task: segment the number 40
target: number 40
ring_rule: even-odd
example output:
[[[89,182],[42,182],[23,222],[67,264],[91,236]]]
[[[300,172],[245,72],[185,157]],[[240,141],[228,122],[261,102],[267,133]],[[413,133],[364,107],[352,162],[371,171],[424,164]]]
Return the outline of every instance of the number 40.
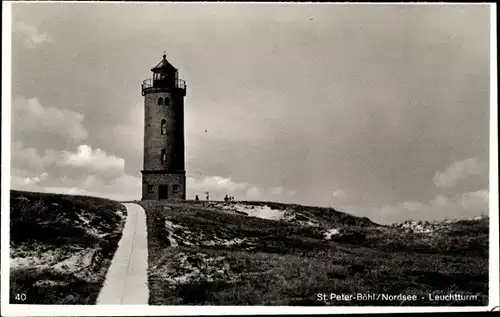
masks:
[[[20,293],[16,294],[15,299],[15,300],[20,301],[25,301],[26,299],[26,294],[23,293],[19,294]]]

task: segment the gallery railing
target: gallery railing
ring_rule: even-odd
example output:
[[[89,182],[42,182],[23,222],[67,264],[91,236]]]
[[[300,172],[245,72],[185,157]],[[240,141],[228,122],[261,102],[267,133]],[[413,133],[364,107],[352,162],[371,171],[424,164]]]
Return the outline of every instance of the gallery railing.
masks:
[[[162,80],[154,80],[151,78],[147,78],[149,79],[144,80],[141,86],[142,96],[143,94],[144,96],[145,90],[159,88],[177,88],[183,90],[185,94],[187,85],[186,84],[184,80],[180,79],[176,79],[172,81]]]

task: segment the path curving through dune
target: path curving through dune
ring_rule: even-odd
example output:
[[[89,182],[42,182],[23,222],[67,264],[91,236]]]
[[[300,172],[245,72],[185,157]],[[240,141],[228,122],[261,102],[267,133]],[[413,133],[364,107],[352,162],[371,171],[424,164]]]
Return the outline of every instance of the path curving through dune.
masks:
[[[148,265],[147,231],[145,211],[142,207],[136,204],[124,204],[127,209],[127,217],[122,236],[114,256],[110,267],[107,273],[105,281],[97,300],[97,305],[148,305],[149,294],[147,269]]]

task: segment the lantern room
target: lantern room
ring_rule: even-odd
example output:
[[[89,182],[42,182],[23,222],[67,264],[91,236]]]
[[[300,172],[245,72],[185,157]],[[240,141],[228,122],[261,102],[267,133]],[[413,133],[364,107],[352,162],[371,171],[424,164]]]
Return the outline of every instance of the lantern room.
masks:
[[[183,95],[185,96],[186,85],[184,80],[178,78],[178,70],[171,64],[167,61],[165,53],[162,60],[153,68],[151,70],[153,74],[152,78],[149,78],[143,81],[142,87],[142,95],[144,96],[146,92],[153,91],[159,89],[179,89],[183,91]]]

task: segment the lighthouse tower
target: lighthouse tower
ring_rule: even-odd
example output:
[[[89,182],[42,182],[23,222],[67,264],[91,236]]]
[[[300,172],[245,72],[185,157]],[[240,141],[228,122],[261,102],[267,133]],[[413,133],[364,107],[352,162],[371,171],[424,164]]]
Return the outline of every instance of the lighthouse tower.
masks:
[[[141,91],[145,98],[144,105],[145,110],[144,123],[144,152],[142,176],[142,200],[159,200],[186,199],[184,124],[184,98],[186,94],[186,85],[184,80],[178,78],[178,70],[168,62],[164,54],[163,59],[152,69],[153,77],[143,81]]]

